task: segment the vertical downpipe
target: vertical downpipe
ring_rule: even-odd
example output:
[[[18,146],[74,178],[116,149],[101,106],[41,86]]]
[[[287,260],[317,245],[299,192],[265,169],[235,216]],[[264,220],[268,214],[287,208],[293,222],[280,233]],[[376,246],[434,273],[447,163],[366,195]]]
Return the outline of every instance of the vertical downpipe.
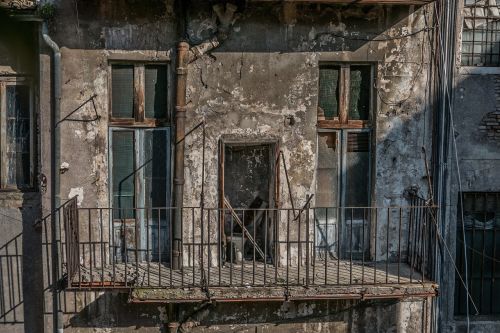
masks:
[[[52,283],[53,331],[59,333],[63,333],[63,322],[59,307],[59,299],[57,281],[59,274],[59,258],[58,247],[56,241],[60,235],[58,235],[57,218],[55,211],[57,209],[59,200],[59,183],[57,169],[59,138],[59,132],[57,128],[57,123],[60,113],[61,91],[61,54],[59,46],[54,42],[48,34],[48,29],[45,22],[42,28],[42,36],[44,41],[51,49],[53,53],[52,70],[52,84],[51,91],[52,93],[50,121],[50,156],[51,160],[50,169],[50,197],[51,219],[51,247]]]
[[[185,42],[180,42],[178,46],[177,62],[176,77],[177,75],[175,121],[175,158],[174,181],[174,216],[172,236],[173,236],[172,263],[172,268],[178,271],[182,266],[182,217],[183,197],[184,175],[184,159],[185,143],[184,139],[185,133],[186,103],[186,96],[187,74],[189,44]]]

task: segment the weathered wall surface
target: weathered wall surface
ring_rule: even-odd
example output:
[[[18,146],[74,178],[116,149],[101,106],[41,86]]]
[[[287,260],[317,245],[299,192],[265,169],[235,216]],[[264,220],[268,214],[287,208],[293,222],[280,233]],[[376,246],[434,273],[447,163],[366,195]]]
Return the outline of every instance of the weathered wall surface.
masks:
[[[451,138],[449,144],[450,155],[447,164],[449,172],[447,181],[449,185],[447,201],[445,225],[448,245],[456,261],[457,234],[457,229],[461,227],[458,207],[460,191],[469,192],[500,192],[500,179],[498,172],[500,156],[499,132],[498,123],[500,116],[500,72],[497,67],[469,67],[461,66],[461,42],[463,1],[459,1],[457,8],[458,17],[456,24],[457,35],[454,94],[452,113],[454,128],[450,134],[456,138],[456,151],[455,144]],[[454,267],[451,263],[445,267],[443,279],[448,283],[442,285],[440,299],[441,303],[440,314],[442,332],[467,332],[467,325],[465,316],[457,317],[454,314],[456,278]],[[477,317],[471,316],[470,332],[495,332],[500,330],[500,324],[495,317]],[[458,179],[459,175],[461,179],[460,185]]]
[[[425,27],[426,8],[377,6],[309,8],[295,23],[280,23],[280,6],[247,7],[234,25],[228,42],[209,56],[204,56],[189,66],[187,130],[203,120],[207,123],[205,198],[207,207],[218,207],[218,143],[221,138],[252,141],[278,141],[287,161],[296,206],[300,206],[315,189],[316,147],[316,116],[318,85],[318,66],[320,61],[372,62],[376,68],[374,121],[375,141],[372,201],[375,206],[405,205],[404,189],[417,186],[425,196],[424,164],[421,155],[421,147],[430,145],[430,115],[427,111],[428,87],[428,50],[425,46],[428,32],[417,32]],[[62,201],[78,193],[81,207],[109,207],[108,174],[108,63],[114,59],[142,60],[169,59],[179,35],[172,1],[154,1],[153,7],[121,8],[99,0],[77,5],[63,0],[59,5],[57,20],[50,33],[62,49],[62,92],[61,119],[93,95],[99,120],[93,120],[94,112],[92,104],[87,104],[71,117],[82,120],[59,123],[60,140],[59,171],[61,164],[59,197]],[[64,293],[65,325],[68,332],[84,332],[98,330],[158,332],[164,320],[161,308],[125,304],[125,295],[80,293]],[[361,311],[353,310],[332,318],[332,325],[319,322],[286,324],[282,329],[291,332],[307,329],[323,332],[371,331],[376,316],[378,331],[423,332],[421,301],[394,304],[380,304]],[[201,178],[201,131],[195,131],[186,140],[186,176],[184,206],[199,205]],[[225,320],[244,317],[259,323],[276,320],[252,312],[256,305],[243,305],[236,311],[226,308],[212,312],[204,319],[211,327],[196,330],[213,331],[222,322],[226,330],[235,328]],[[213,30],[214,18],[206,4],[189,8],[188,32],[191,40],[199,42]],[[303,316],[302,312],[320,316],[327,313],[326,305],[313,303],[298,305],[292,310],[282,310],[290,305],[270,305],[281,321]],[[44,128],[49,128],[49,87],[43,87]],[[48,162],[49,132],[42,132],[42,157]],[[282,181],[280,192],[282,206],[290,207],[287,190]],[[42,74],[45,79],[50,76],[48,59],[45,54],[42,58]],[[44,210],[48,208],[49,192],[44,194]],[[393,37],[415,32],[414,36],[403,38]],[[369,41],[376,36],[387,41]],[[292,126],[288,120],[291,115],[296,120]],[[267,325],[265,330],[274,331],[275,326]],[[50,169],[44,168],[44,174],[48,177]],[[386,227],[381,220],[379,229]],[[46,316],[48,328],[51,317]],[[379,250],[380,257],[387,255]]]
[[[450,182],[447,228],[451,251],[455,253],[457,238],[457,228],[459,228],[458,205],[460,190],[466,192],[498,192],[500,188],[500,177],[498,177],[498,166],[500,162],[500,148],[496,134],[496,129],[492,130],[485,124],[485,120],[496,114],[500,105],[497,98],[500,75],[490,74],[472,74],[464,69],[464,74],[458,74],[455,89],[455,97],[453,113],[458,161],[461,179],[461,190],[458,181],[457,163],[455,156],[454,143],[450,142],[451,156],[448,164],[450,168],[449,184]],[[447,332],[466,332],[466,326],[465,317],[459,318],[454,318],[455,268],[451,266],[447,268],[448,283],[443,286],[443,295],[449,295],[442,298],[444,304],[442,311],[447,317],[445,328]],[[492,332],[500,329],[498,322],[487,319],[483,320],[472,320],[471,331],[476,332]],[[496,123],[488,119],[487,123],[494,127]]]
[[[404,195],[406,189],[413,188],[426,198],[427,192],[422,146],[430,152],[431,134],[429,103],[429,64],[428,31],[417,32],[426,28],[426,22],[432,22],[428,8],[368,6],[343,9],[327,7],[305,9],[294,24],[280,24],[280,6],[249,6],[233,26],[230,40],[210,55],[203,57],[189,66],[187,128],[192,128],[202,120],[206,122],[205,200],[208,207],[218,207],[218,181],[219,141],[227,136],[234,140],[252,142],[278,140],[289,170],[295,207],[301,207],[306,200],[306,195],[315,193],[316,143],[316,116],[320,62],[348,61],[375,64],[374,112],[373,117],[374,143],[372,177],[373,181],[372,204],[380,207],[409,205]],[[186,140],[186,178],[184,204],[188,206],[199,206],[201,183],[202,132],[196,130]],[[281,207],[291,207],[283,169],[280,165],[280,195]],[[193,18],[190,30],[201,34],[209,23]],[[376,257],[386,258],[385,239],[382,235]],[[387,224],[382,215],[378,222],[378,234],[386,235]],[[368,36],[377,36],[384,41],[364,41]],[[397,235],[397,224],[391,224],[390,234]],[[417,34],[407,38],[391,38],[413,32]],[[397,243],[390,242],[392,251],[397,251]],[[296,123],[291,126],[288,120],[292,116]],[[185,229],[186,235],[192,233],[189,226]]]
[[[42,300],[42,260],[40,251],[41,245],[41,231],[33,226],[40,215],[40,198],[36,188],[28,191],[7,190],[1,189],[0,195],[0,332],[21,332],[25,331],[40,332],[43,317]],[[34,101],[38,99],[37,88],[36,35],[37,31],[36,25],[28,22],[17,22],[9,17],[4,13],[0,11],[0,76],[2,80],[7,78],[11,80],[17,76],[32,79],[32,88],[34,92]],[[37,130],[38,108],[33,109],[35,128],[32,134],[36,136]],[[38,175],[35,168],[35,184]],[[36,139],[34,149],[36,161]]]

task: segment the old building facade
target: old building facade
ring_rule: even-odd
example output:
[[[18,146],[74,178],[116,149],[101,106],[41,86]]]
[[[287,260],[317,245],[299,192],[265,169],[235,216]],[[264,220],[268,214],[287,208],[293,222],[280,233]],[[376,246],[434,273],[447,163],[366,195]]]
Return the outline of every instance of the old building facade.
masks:
[[[496,69],[500,61],[496,33],[498,6],[490,1],[324,1],[178,1],[171,0],[61,1],[0,1],[0,112],[1,332],[427,332],[494,331],[498,314],[495,303],[496,225],[499,195],[497,174],[499,118],[496,106],[500,88]],[[466,302],[468,289],[473,302]]]

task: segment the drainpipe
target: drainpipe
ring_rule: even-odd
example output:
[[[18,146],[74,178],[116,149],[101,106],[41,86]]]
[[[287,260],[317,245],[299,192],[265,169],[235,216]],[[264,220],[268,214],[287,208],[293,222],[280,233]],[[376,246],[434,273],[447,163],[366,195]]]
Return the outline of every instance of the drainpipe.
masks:
[[[61,88],[61,54],[59,46],[54,42],[48,34],[47,24],[45,22],[42,27],[42,36],[46,45],[51,48],[53,53],[52,70],[51,104],[50,123],[50,157],[51,161],[50,168],[50,180],[51,178],[50,191],[51,227],[51,240],[52,238],[51,248],[52,282],[53,332],[59,333],[63,333],[63,322],[59,307],[58,290],[57,279],[59,275],[59,255],[56,241],[58,238],[57,217],[55,213],[59,202],[59,183],[57,169],[59,132],[57,128],[57,121],[60,114]]]
[[[179,270],[182,266],[182,209],[183,205],[184,175],[185,128],[186,110],[186,92],[188,68],[189,63],[193,62],[204,54],[218,47],[228,36],[229,30],[233,22],[237,6],[228,2],[225,7],[221,4],[214,5],[213,9],[217,16],[219,21],[218,34],[215,36],[191,48],[187,42],[179,42],[177,52],[177,63],[176,74],[177,78],[176,93],[175,140],[174,196],[173,198],[174,216],[172,228],[172,269]]]
[[[182,217],[183,197],[184,175],[185,126],[186,110],[186,96],[187,74],[189,44],[185,42],[180,42],[178,46],[176,76],[177,74],[176,100],[175,133],[175,158],[174,181],[174,200],[173,207],[175,207],[174,213],[173,230],[172,269],[180,269],[182,266]]]

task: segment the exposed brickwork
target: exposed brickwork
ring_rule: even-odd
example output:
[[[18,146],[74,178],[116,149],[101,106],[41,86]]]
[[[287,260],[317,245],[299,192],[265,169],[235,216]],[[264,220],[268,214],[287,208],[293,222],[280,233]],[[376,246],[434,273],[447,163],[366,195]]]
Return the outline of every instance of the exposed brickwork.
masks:
[[[482,135],[489,141],[494,142],[500,145],[500,76],[495,77],[495,88],[496,106],[496,110],[488,113],[484,115],[479,126],[479,130]]]

